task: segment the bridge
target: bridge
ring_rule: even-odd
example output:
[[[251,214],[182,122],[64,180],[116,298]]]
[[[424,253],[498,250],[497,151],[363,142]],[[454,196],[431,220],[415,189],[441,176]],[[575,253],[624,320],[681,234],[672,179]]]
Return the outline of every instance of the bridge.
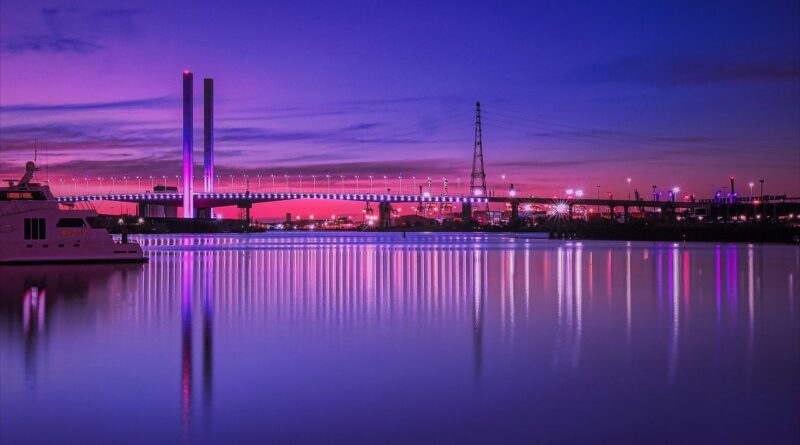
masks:
[[[616,209],[622,209],[627,218],[629,208],[652,208],[664,211],[671,209],[695,209],[699,204],[692,202],[668,201],[647,201],[600,199],[566,199],[535,197],[516,197],[512,188],[508,197],[478,197],[446,195],[431,196],[428,192],[420,195],[403,194],[290,192],[193,192],[193,207],[199,211],[218,207],[233,206],[248,209],[254,204],[271,202],[308,199],[373,203],[379,204],[381,224],[389,224],[384,219],[390,215],[392,205],[401,204],[430,205],[443,204],[460,205],[462,218],[469,219],[473,206],[478,205],[486,206],[490,203],[507,204],[511,210],[512,220],[518,219],[520,206],[528,204],[551,207],[560,212],[571,215],[574,206],[601,207],[614,214]],[[176,207],[181,206],[184,201],[184,192],[166,192],[162,193],[118,193],[71,195],[57,197],[60,203],[67,204],[92,201],[107,201]]]
[[[248,218],[253,204],[270,202],[308,199],[373,203],[378,203],[380,225],[389,226],[392,215],[392,205],[404,203],[417,205],[418,209],[447,203],[454,212],[454,205],[459,205],[462,220],[466,222],[473,219],[473,206],[488,209],[491,203],[505,204],[510,211],[509,221],[513,224],[520,220],[519,207],[539,206],[548,209],[550,213],[572,217],[574,207],[597,208],[602,217],[601,208],[607,209],[609,219],[614,219],[619,209],[627,222],[630,208],[644,209],[649,208],[662,215],[674,215],[679,208],[693,213],[697,208],[705,208],[708,214],[735,216],[744,211],[757,219],[758,200],[745,203],[733,192],[728,201],[696,202],[693,197],[688,201],[676,200],[677,191],[670,191],[668,199],[661,201],[654,187],[653,200],[643,201],[636,192],[636,199],[599,199],[584,198],[581,193],[564,198],[523,196],[511,185],[498,196],[489,192],[484,169],[480,103],[476,104],[475,135],[471,179],[467,196],[460,193],[452,194],[448,191],[447,179],[443,179],[442,194],[434,194],[429,177],[426,192],[420,186],[418,194],[402,193],[402,176],[400,184],[401,193],[392,193],[386,186],[386,193],[374,193],[371,175],[369,193],[361,193],[358,189],[358,175],[355,190],[346,194],[342,175],[341,193],[331,193],[329,182],[325,193],[301,191],[276,191],[273,177],[272,192],[264,192],[260,187],[255,191],[215,191],[214,154],[214,140],[213,79],[204,79],[204,156],[202,182],[203,192],[194,192],[193,74],[187,70],[183,74],[183,154],[181,187],[154,186],[150,176],[152,191],[127,193],[128,177],[124,177],[126,193],[113,193],[114,178],[112,177],[112,192],[96,194],[89,193],[60,196],[57,201],[66,205],[89,201],[106,201],[134,203],[147,210],[148,206],[163,206],[176,214],[180,206],[184,218],[212,218],[214,208],[230,206],[246,209]],[[762,190],[760,209],[761,213],[768,213],[768,205]],[[790,211],[800,210],[798,203],[787,203],[785,199],[780,205],[790,205]],[[773,216],[779,204],[772,200]],[[735,188],[731,178],[731,193]]]

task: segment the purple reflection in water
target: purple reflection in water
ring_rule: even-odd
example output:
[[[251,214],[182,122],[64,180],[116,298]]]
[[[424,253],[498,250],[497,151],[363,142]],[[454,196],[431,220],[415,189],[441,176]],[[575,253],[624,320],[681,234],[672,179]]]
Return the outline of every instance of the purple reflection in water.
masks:
[[[798,437],[800,374],[797,306],[792,304],[800,266],[797,246],[757,246],[546,241],[506,235],[418,234],[307,234],[141,238],[151,262],[132,266],[0,267],[0,439],[4,443],[143,443],[487,443],[736,442],[791,443]],[[738,281],[747,282],[747,303],[738,308]],[[591,302],[594,286],[605,287],[609,297]],[[746,312],[747,323],[737,323],[738,311]]]

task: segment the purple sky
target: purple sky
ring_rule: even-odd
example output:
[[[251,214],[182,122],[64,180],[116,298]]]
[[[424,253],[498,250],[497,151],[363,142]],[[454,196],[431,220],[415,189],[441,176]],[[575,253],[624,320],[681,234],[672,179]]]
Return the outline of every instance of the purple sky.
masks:
[[[797,2],[638,2],[523,2],[519,4],[428,2],[167,2],[50,2],[2,0],[0,14],[0,174],[17,177],[22,162],[32,157],[33,140],[47,141],[50,178],[173,175],[179,173],[181,149],[181,71],[191,69],[195,74],[195,160],[202,162],[202,77],[213,77],[216,83],[217,169],[227,175],[302,175],[307,185],[311,174],[398,176],[469,181],[476,99],[482,101],[486,166],[490,188],[502,186],[501,173],[527,194],[550,195],[571,188],[626,194],[626,176],[639,191],[676,186],[706,198],[736,175],[740,191],[752,180],[767,179],[767,191],[800,195],[800,9]]]

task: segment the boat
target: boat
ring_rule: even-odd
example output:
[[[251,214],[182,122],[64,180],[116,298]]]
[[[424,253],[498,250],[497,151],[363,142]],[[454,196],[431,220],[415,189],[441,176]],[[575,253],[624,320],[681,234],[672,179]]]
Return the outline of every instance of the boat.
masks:
[[[147,262],[140,246],[134,242],[129,242],[124,234],[121,241],[115,241],[106,229],[92,227],[92,223],[99,214],[92,208],[80,208],[59,203],[48,185],[34,182],[34,173],[38,170],[34,162],[27,162],[25,175],[19,180],[5,180],[7,186],[0,186],[0,264],[16,263],[125,262]]]

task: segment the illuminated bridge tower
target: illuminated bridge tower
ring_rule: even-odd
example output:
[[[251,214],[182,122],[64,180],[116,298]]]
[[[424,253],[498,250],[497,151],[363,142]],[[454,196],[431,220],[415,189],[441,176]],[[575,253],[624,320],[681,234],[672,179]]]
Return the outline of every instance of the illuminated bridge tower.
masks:
[[[214,191],[214,116],[213,79],[207,78],[204,81],[204,171],[203,176],[204,192],[210,193]]]
[[[203,192],[209,193],[214,192],[214,102],[213,93],[214,81],[210,78],[204,78],[204,157],[203,168]],[[213,209],[202,209],[197,212],[199,217],[209,218],[213,218]]]
[[[470,184],[470,191],[473,196],[485,196],[487,191],[486,186],[486,177],[484,168],[484,164],[482,140],[482,134],[480,110],[480,102],[476,103],[476,122],[472,169]]]
[[[193,74],[188,70],[183,72],[183,179],[183,200],[182,205],[184,218],[194,218],[193,197],[193,95]]]

